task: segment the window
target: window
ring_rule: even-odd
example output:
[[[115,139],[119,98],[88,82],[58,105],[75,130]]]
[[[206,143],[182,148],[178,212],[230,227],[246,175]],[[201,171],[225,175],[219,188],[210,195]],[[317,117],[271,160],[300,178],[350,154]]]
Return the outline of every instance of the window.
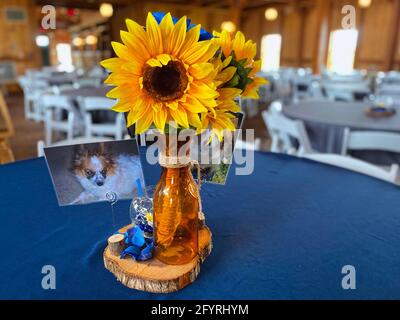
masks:
[[[58,69],[61,71],[71,72],[74,68],[72,64],[72,57],[71,48],[70,44],[64,43],[60,43],[56,45],[57,58],[59,63],[59,65]]]
[[[349,74],[353,72],[355,55],[356,51],[357,41],[358,35],[358,31],[354,29],[347,29],[345,30],[338,30],[331,32],[330,39],[328,55],[327,67],[329,71],[335,72],[339,74]]]
[[[265,71],[270,71],[279,69],[280,63],[281,41],[281,35],[277,34],[270,34],[262,37],[261,48],[262,70]]]

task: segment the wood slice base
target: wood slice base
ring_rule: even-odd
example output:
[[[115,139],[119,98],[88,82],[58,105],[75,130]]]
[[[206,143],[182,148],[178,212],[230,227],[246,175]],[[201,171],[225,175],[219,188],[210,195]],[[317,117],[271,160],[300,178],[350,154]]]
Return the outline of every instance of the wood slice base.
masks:
[[[199,256],[188,263],[183,265],[168,265],[155,258],[142,262],[138,262],[130,258],[121,259],[117,256],[111,253],[109,246],[106,247],[103,256],[105,268],[115,275],[117,279],[124,285],[130,288],[155,293],[166,293],[178,291],[187,285],[195,281],[200,271],[200,265],[212,251],[212,234],[206,225],[199,230]],[[119,231],[124,232],[131,226],[126,226]]]

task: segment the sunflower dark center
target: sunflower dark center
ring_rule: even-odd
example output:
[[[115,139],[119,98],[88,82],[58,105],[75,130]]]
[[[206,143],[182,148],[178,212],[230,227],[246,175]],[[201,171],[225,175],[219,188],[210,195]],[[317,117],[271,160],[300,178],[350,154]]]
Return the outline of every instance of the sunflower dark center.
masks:
[[[180,62],[174,61],[169,61],[167,65],[160,67],[153,67],[149,66],[145,68],[143,79],[143,86],[150,96],[159,101],[168,101],[178,99],[183,95],[188,84],[188,80],[184,66]]]

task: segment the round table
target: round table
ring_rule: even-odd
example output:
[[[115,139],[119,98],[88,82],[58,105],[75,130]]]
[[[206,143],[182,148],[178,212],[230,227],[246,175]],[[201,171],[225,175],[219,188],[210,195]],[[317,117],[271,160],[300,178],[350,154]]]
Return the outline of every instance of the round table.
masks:
[[[115,230],[129,222],[129,201],[120,201],[115,204],[116,226],[112,225],[110,203],[59,207],[45,161],[41,158],[0,166],[0,175],[5,183],[0,185],[0,198],[2,218],[0,247],[3,257],[0,261],[0,299],[371,299],[400,299],[400,215],[400,189],[388,183],[338,168],[281,154],[254,153],[254,173],[246,176],[235,176],[235,167],[231,168],[226,186],[203,184],[201,193],[207,224],[213,232],[214,249],[204,264],[198,279],[180,292],[160,295],[131,290],[119,283],[103,265],[103,252],[107,239]],[[46,264],[56,268],[56,290],[43,290],[41,285],[44,275],[41,271]],[[342,288],[343,267],[350,265],[355,268],[356,290]],[[145,176],[148,184],[154,184],[159,176],[159,167],[146,164],[142,155]]]
[[[303,120],[310,138],[313,148],[319,152],[340,153],[342,146],[344,128],[348,127],[352,130],[367,130],[390,131],[400,133],[400,107],[395,105],[396,113],[393,117],[377,119],[369,117],[365,114],[365,110],[372,105],[364,102],[341,102],[310,100],[304,100],[283,107],[283,112],[288,118]],[[385,164],[400,163],[400,154],[381,152],[362,151],[353,154],[367,161],[379,164]]]

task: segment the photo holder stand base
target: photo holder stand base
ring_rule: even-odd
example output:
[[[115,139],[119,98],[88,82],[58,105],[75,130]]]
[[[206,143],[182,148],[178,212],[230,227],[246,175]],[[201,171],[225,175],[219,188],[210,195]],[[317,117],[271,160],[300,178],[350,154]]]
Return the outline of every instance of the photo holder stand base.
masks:
[[[118,245],[118,239],[109,238],[109,243],[104,252],[103,256],[105,268],[115,275],[118,281],[130,288],[153,293],[166,293],[178,291],[188,285],[195,281],[200,272],[200,266],[212,251],[212,234],[208,227],[200,219],[199,240],[199,255],[190,262],[183,265],[168,265],[160,261],[154,257],[152,259],[144,261],[136,261],[130,258],[121,259],[119,255]],[[122,234],[133,225],[129,225],[119,230]]]

